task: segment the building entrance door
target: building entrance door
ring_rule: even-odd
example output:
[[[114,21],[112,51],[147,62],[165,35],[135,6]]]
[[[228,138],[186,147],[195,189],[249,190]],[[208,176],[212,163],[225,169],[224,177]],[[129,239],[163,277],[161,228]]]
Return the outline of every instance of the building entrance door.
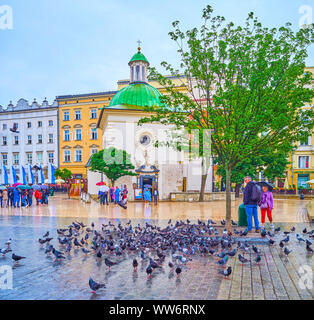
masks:
[[[298,187],[302,186],[303,187],[305,188],[309,185],[305,182],[309,180],[309,174],[298,174]]]

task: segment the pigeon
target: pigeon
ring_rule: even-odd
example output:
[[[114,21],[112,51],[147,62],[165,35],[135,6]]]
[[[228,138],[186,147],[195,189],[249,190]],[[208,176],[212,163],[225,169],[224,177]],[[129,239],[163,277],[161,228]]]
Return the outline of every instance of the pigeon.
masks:
[[[55,260],[60,259],[65,259],[65,258],[62,253],[62,252],[55,250],[55,248],[53,248],[52,251],[53,255],[54,253],[55,259]]]
[[[257,263],[255,264],[259,264],[259,263],[261,260],[261,256],[260,257],[259,253],[254,261]]]
[[[266,229],[262,229],[261,233],[261,237],[264,238],[267,234],[265,230]]]
[[[227,255],[231,257],[235,256],[235,255],[237,251],[236,249],[231,250],[233,251],[227,252]]]
[[[99,251],[98,250],[96,254],[97,258],[101,258],[102,256],[102,254],[100,250]]]
[[[274,229],[275,232],[279,232],[281,228],[279,227],[278,227]]]
[[[293,250],[289,250],[286,246],[284,249],[284,253],[287,257],[292,251]]]
[[[132,263],[134,270],[135,273],[137,270],[138,265],[138,261],[135,259],[133,259],[133,263]]]
[[[259,254],[260,252],[260,251],[256,246],[252,245],[252,248],[255,253]]]
[[[174,268],[174,264],[171,262],[169,262],[168,265],[172,270]]]
[[[149,258],[150,262],[150,265],[153,269],[160,268],[162,267],[160,266],[153,260],[151,259],[153,258]]]
[[[26,257],[15,255],[13,252],[12,255],[12,259],[17,263],[19,263],[19,261],[26,258]]]
[[[146,272],[148,277],[151,277],[151,275],[153,271],[152,267],[149,265],[148,266],[146,269]]]
[[[238,223],[236,223],[232,220],[231,219],[231,224],[234,226],[238,225],[236,224]],[[230,266],[230,268],[231,268],[231,267]]]
[[[105,288],[106,287],[105,284],[102,284],[95,282],[90,276],[89,281],[89,286],[94,294],[95,292],[96,294],[96,291],[102,288]]]
[[[279,245],[282,250],[284,248],[284,244],[281,240],[279,244]]]
[[[312,245],[312,241],[311,243],[310,241],[306,239],[306,243],[309,247],[310,246]]]
[[[251,260],[249,260],[245,258],[240,254],[238,254],[239,261],[241,262],[241,266],[242,265],[250,261]]]
[[[269,245],[273,245],[275,242],[273,239],[269,239]]]
[[[309,253],[313,253],[313,249],[310,247],[311,246],[307,244],[306,247],[307,252]]]
[[[231,275],[232,271],[232,270],[231,266],[228,266],[227,269],[222,270],[218,270],[218,273],[224,276],[224,278],[230,280],[229,276]]]
[[[177,266],[176,270],[175,268],[175,271],[177,275],[177,277],[180,277],[180,275],[182,271],[181,267],[180,266]]]
[[[225,256],[225,257],[215,263],[221,266],[221,267],[225,266],[226,262],[227,264],[228,259],[228,255]]]
[[[84,254],[87,254],[91,252],[85,248],[83,248],[81,249]]]
[[[292,232],[294,232],[296,229],[294,226],[289,230]]]
[[[105,263],[108,267],[110,271],[110,268],[117,263],[111,261],[107,258],[105,258]]]
[[[12,250],[8,248],[3,248],[5,249],[0,249],[0,254],[1,252],[2,256],[5,256],[8,252],[12,252]]]
[[[302,232],[304,233],[302,234],[306,234],[307,233],[307,229],[305,227]]]
[[[42,244],[46,243],[46,240],[44,239],[39,238],[38,241],[40,244],[40,245],[44,245]]]
[[[77,238],[75,238],[73,243],[74,243],[75,246],[83,247],[82,246],[78,241]]]
[[[289,236],[289,234],[286,238],[282,239],[282,241],[288,243],[290,239]]]
[[[304,242],[306,241],[302,238],[301,238],[299,234],[296,234],[296,237],[299,243],[303,241]]]
[[[49,231],[47,231],[43,236],[43,238],[47,238],[49,235]]]

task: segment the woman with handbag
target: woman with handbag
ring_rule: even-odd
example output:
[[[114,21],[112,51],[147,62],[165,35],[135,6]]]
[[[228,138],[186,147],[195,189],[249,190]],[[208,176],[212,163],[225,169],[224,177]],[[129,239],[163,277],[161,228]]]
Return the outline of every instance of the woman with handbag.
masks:
[[[272,229],[274,227],[272,223],[273,219],[272,218],[273,200],[273,196],[271,191],[269,191],[267,186],[265,185],[262,187],[263,191],[262,199],[259,204],[261,211],[261,218],[262,228],[264,228],[266,212]]]

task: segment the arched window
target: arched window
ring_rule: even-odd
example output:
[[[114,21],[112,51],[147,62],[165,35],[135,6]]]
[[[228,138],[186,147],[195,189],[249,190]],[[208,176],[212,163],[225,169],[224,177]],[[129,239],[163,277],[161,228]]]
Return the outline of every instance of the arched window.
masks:
[[[133,66],[131,69],[131,82],[134,81],[134,77]]]
[[[139,81],[139,79],[140,67],[138,64],[136,67],[136,80]]]
[[[143,65],[142,68],[142,81],[145,81],[145,69]]]

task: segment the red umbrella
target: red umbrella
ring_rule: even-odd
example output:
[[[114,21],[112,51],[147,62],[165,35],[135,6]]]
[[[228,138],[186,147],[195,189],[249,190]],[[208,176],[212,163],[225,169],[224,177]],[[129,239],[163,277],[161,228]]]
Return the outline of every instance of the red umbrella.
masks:
[[[95,184],[98,186],[106,185],[105,184],[105,182],[99,182]]]
[[[11,186],[14,188],[15,188],[20,185],[21,185],[23,184],[18,182],[16,183],[15,183]]]

